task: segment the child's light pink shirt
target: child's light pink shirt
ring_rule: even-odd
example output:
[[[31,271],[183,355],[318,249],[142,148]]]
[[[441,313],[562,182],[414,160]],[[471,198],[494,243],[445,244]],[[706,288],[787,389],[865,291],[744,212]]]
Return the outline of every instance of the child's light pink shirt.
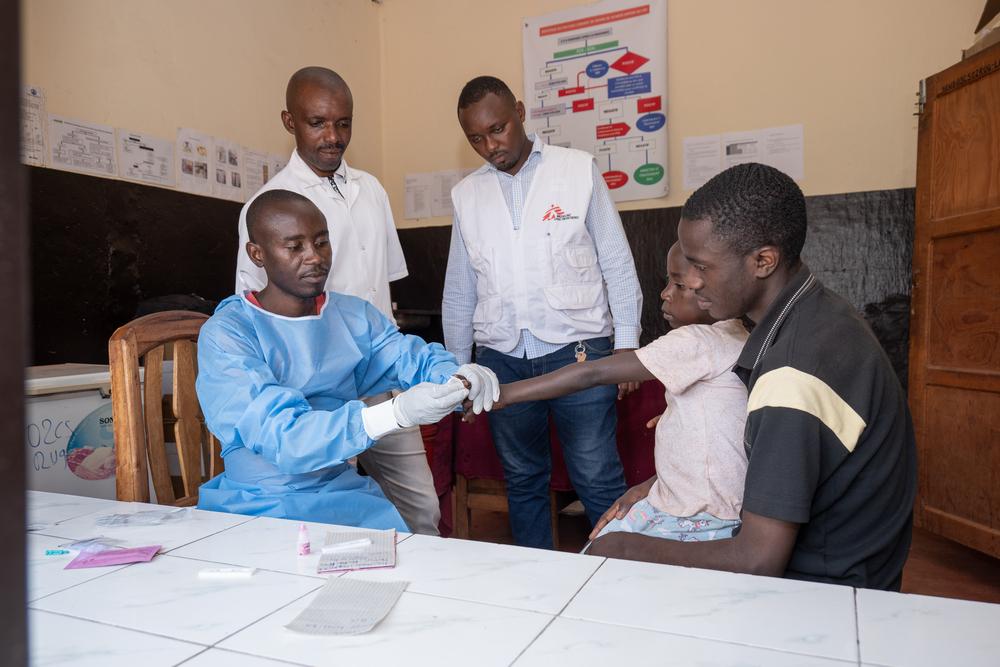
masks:
[[[660,510],[679,517],[686,517],[705,512],[721,519],[737,519],[741,508],[747,463],[743,441],[747,404],[747,390],[732,370],[748,337],[747,331],[739,320],[727,320],[711,325],[687,325],[669,332],[636,352],[641,363],[665,385],[667,408],[657,426],[655,436],[655,463],[657,478],[648,497],[651,504]]]

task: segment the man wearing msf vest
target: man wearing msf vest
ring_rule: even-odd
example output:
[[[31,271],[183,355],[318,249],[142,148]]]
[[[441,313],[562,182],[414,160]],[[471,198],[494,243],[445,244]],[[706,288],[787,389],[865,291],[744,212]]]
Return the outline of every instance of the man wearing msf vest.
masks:
[[[631,252],[619,216],[592,156],[582,151],[548,145],[524,131],[525,108],[502,80],[482,75],[465,84],[458,101],[458,120],[472,148],[488,162],[456,185],[452,191],[454,218],[442,309],[446,347],[463,363],[469,362],[475,342],[476,362],[493,369],[502,384],[534,377],[575,362],[602,358],[616,352],[638,347],[642,297]],[[597,387],[557,399],[524,403],[490,414],[490,427],[505,474],[512,532],[517,545],[551,548],[553,543],[549,510],[550,456],[548,423],[551,414],[557,429],[571,481],[592,524],[627,490],[616,444],[616,398],[637,388],[631,385]]]

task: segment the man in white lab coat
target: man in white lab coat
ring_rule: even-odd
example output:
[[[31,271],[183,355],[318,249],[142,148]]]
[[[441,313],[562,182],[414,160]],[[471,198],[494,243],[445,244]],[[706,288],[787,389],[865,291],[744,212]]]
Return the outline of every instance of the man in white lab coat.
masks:
[[[304,195],[322,211],[328,223],[332,262],[325,289],[364,298],[393,320],[389,283],[408,274],[385,190],[373,175],[349,166],[343,157],[351,139],[354,101],[347,83],[334,71],[320,67],[306,67],[294,73],[286,89],[286,109],[280,114],[284,128],[295,137],[296,146],[286,167],[269,180],[258,193],[279,188]],[[439,505],[419,429],[415,427],[385,436],[358,458],[399,511],[412,531],[422,534],[438,535]],[[248,240],[246,214],[252,199],[242,209],[239,224],[239,247],[236,278],[236,294],[265,287],[267,280],[263,269],[253,264],[244,249]],[[391,395],[387,393],[367,398],[369,406],[386,401]]]

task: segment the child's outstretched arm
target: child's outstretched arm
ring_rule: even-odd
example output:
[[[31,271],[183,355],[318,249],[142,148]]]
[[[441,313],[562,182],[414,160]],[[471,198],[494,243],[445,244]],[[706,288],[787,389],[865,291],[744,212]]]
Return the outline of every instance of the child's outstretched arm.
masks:
[[[501,385],[501,393],[496,408],[527,401],[548,399],[566,395],[596,386],[654,379],[654,375],[641,363],[634,351],[627,351],[594,361],[575,363],[539,377]]]

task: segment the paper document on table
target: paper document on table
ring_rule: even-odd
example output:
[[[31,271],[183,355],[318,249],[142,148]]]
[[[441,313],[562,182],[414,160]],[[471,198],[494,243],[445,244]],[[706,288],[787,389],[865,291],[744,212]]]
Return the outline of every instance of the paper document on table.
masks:
[[[46,117],[44,95],[40,88],[33,86],[25,86],[22,91],[21,104],[21,121],[22,125],[21,146],[21,161],[26,164],[38,166],[43,165],[45,152],[45,132],[44,127]]]
[[[151,510],[103,515],[96,517],[95,525],[105,527],[134,526],[150,526],[187,519],[192,516],[192,508],[188,507],[159,510]]]
[[[321,573],[351,570],[394,567],[396,560],[396,529],[381,530],[369,530],[334,532],[328,532],[316,572]],[[348,543],[357,543],[353,549]]]
[[[408,585],[407,581],[379,582],[338,578],[329,580],[307,607],[285,627],[296,632],[318,635],[361,634],[374,628],[391,610]]]

